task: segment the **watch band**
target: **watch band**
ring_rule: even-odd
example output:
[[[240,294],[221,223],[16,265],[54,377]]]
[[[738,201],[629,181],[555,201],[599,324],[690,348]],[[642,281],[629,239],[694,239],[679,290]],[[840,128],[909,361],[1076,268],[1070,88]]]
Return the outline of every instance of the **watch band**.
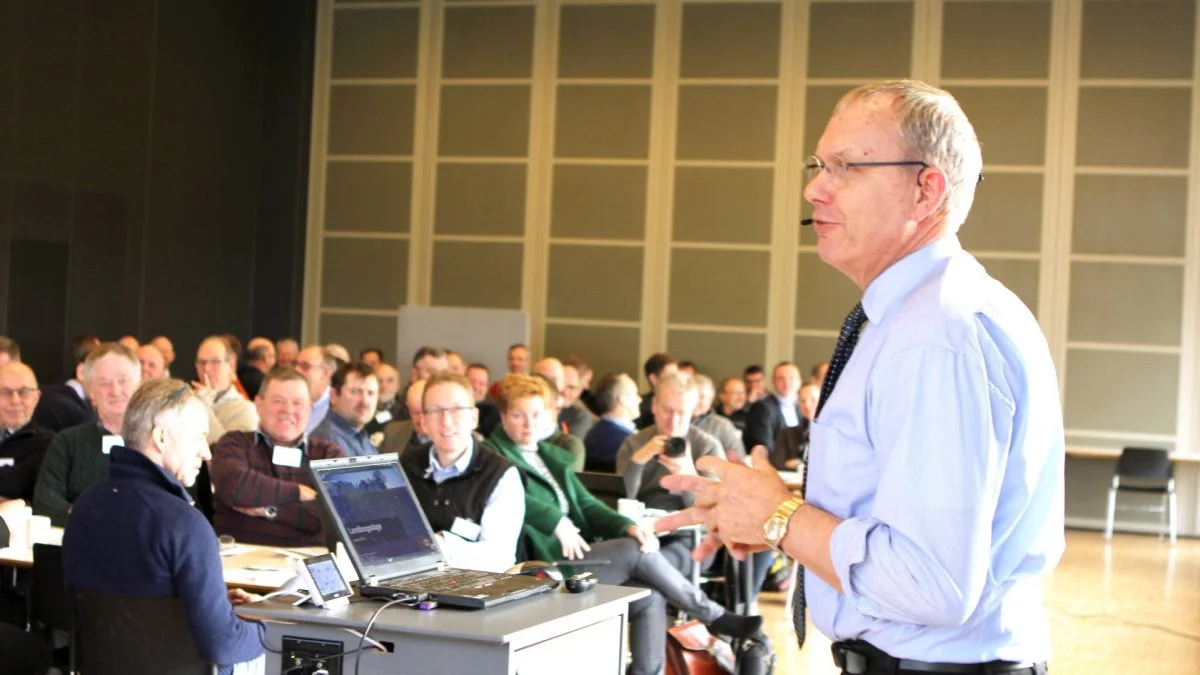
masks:
[[[794,496],[781,503],[763,527],[765,541],[772,550],[779,551],[779,546],[786,536],[792,515],[806,502],[802,498]]]

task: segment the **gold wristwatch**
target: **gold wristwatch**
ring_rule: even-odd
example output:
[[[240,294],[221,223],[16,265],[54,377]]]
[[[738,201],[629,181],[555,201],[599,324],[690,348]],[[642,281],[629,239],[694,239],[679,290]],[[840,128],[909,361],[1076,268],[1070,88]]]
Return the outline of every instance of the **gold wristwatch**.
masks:
[[[799,497],[792,497],[782,503],[768,520],[763,524],[763,536],[766,543],[772,550],[779,551],[779,546],[786,535],[791,516],[804,504],[804,500]]]

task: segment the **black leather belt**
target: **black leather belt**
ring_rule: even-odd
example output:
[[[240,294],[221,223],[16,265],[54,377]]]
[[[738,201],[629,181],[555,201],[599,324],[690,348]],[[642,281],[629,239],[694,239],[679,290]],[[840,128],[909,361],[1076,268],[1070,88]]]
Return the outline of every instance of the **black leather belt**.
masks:
[[[847,675],[891,675],[901,673],[938,673],[958,675],[1043,675],[1048,671],[1044,663],[997,661],[973,664],[928,662],[910,659],[901,659],[893,657],[863,640],[835,642],[832,646],[833,657],[836,665]]]

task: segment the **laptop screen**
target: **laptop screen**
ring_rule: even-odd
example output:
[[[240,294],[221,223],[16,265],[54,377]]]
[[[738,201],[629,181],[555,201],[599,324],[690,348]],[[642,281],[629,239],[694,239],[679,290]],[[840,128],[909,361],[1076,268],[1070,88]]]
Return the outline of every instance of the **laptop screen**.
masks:
[[[324,467],[314,471],[327,504],[338,522],[343,541],[347,543],[363,577],[376,576],[385,578],[408,571],[415,571],[440,561],[441,556],[432,534],[395,458],[390,461],[370,461],[365,463]]]

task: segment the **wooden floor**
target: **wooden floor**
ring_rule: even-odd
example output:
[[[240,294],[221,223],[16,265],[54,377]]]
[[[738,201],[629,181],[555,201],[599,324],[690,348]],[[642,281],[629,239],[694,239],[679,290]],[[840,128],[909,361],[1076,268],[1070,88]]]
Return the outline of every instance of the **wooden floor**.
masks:
[[[1182,539],[1173,547],[1150,536],[1116,534],[1110,544],[1097,532],[1068,531],[1066,555],[1046,583],[1046,599],[1053,635],[1053,653],[1049,670],[1056,675],[1143,675],[1200,673],[1200,540]],[[797,649],[783,594],[763,593],[759,606],[779,658],[776,672],[782,675],[837,675],[830,657],[829,641],[809,625],[809,640],[803,650]]]

